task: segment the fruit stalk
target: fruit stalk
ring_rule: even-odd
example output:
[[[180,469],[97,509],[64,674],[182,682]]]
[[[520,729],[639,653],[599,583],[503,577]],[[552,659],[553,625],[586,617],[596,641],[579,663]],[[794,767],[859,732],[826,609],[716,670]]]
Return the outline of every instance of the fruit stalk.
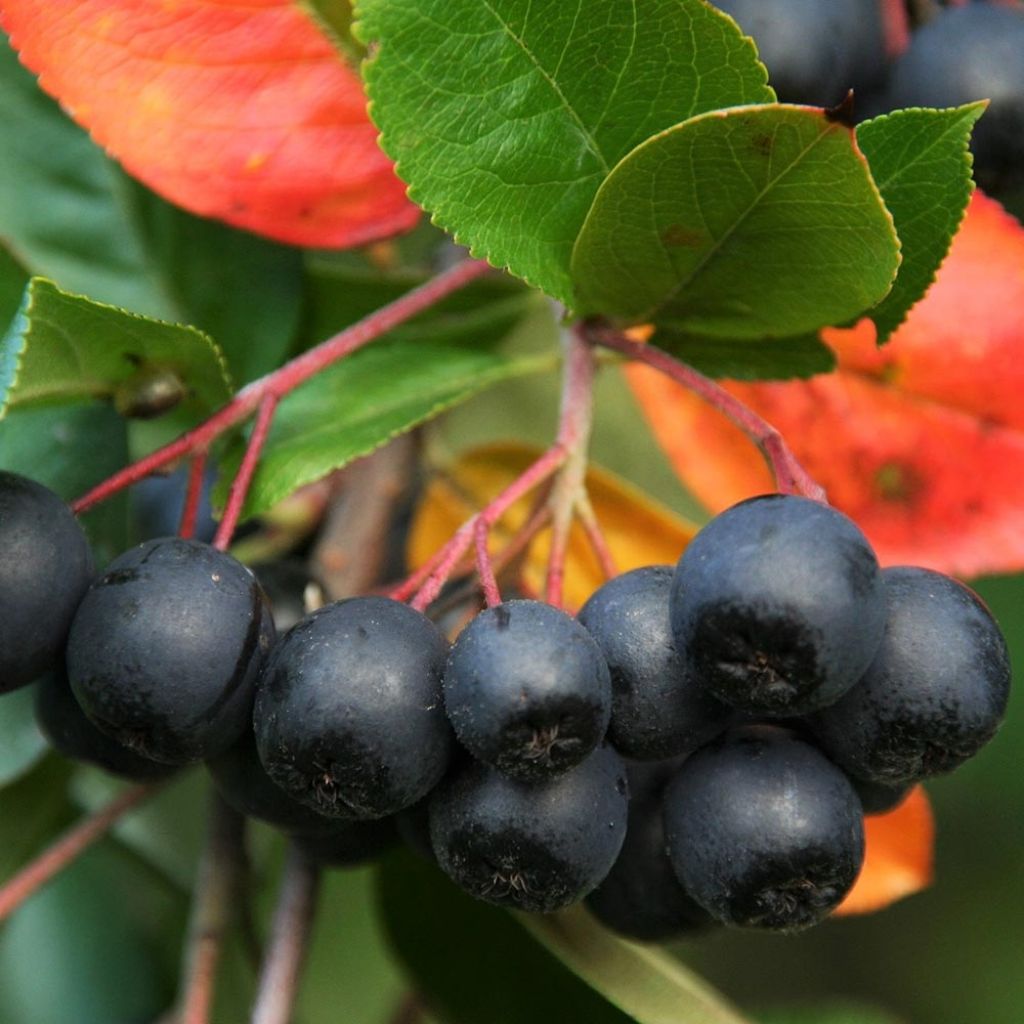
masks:
[[[139,785],[125,791],[105,806],[79,821],[38,857],[10,879],[0,890],[0,921],[4,920],[26,900],[76,859],[105,834],[123,815],[156,792],[157,785]]]
[[[190,464],[184,506],[177,534],[183,538],[193,538],[195,531],[198,509],[201,498],[208,452],[200,449],[193,457]]]
[[[776,429],[714,381],[652,345],[637,342],[602,324],[592,322],[584,328],[591,343],[618,352],[633,361],[644,363],[697,394],[727,417],[757,445],[771,468],[779,493],[802,496],[821,503],[827,504],[826,492],[805,470]]]
[[[272,927],[270,943],[265,958],[250,1024],[289,1024],[315,912],[320,870],[294,845],[290,847]]]
[[[489,265],[479,261],[464,261],[366,317],[239,391],[231,401],[198,426],[158,450],[117,472],[74,502],[72,508],[78,515],[165,466],[187,455],[208,450],[214,439],[255,414],[265,399],[279,400],[320,372],[489,272]]]
[[[245,818],[227,804],[214,790],[211,795],[206,845],[199,868],[183,961],[178,1020],[179,1024],[209,1024],[217,969],[225,935],[236,910],[246,859],[244,853]]]

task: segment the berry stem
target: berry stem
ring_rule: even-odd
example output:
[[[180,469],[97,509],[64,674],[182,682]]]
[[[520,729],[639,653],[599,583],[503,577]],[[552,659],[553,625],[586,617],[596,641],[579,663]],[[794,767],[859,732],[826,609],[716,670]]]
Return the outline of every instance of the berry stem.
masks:
[[[588,541],[600,566],[604,579],[609,580],[618,575],[617,564],[608,542],[595,513],[588,494],[584,492],[577,500],[576,507],[576,513],[587,536]]]
[[[199,868],[183,961],[181,985],[179,1024],[209,1024],[217,970],[225,935],[234,915],[239,897],[243,890],[241,882],[246,861],[244,850],[245,819],[213,791],[211,795],[206,842]]]
[[[580,497],[585,494],[585,479],[587,464],[587,451],[593,416],[593,386],[595,371],[594,352],[578,329],[563,331],[562,338],[565,363],[558,435],[558,442],[566,449],[567,457],[553,488],[549,502],[553,516],[551,542],[545,585],[545,600],[558,607],[562,606],[566,560],[572,523]]]
[[[273,922],[270,942],[264,962],[250,1024],[287,1024],[292,1018],[292,1012],[315,911],[320,875],[318,868],[297,847],[291,846],[284,870],[281,889]]]
[[[480,261],[464,261],[366,317],[239,391],[231,401],[198,426],[151,454],[124,468],[96,486],[72,504],[73,512],[79,514],[174,461],[199,451],[206,451],[216,438],[251,417],[270,395],[279,400],[320,372],[487,273],[490,266]]]
[[[178,531],[180,537],[188,539],[194,537],[198,508],[201,496],[208,453],[205,449],[201,449],[196,452],[191,461],[183,510]]]
[[[231,485],[224,512],[213,541],[213,546],[220,550],[227,550],[241,514],[261,452],[267,439],[279,398],[271,392],[263,398],[259,406],[251,434],[242,460],[236,475]]]
[[[630,340],[617,331],[597,323],[590,323],[584,327],[588,338],[592,343],[620,353],[630,359],[650,366],[697,394],[726,416],[758,446],[772,470],[779,493],[800,495],[821,503],[827,503],[825,491],[804,469],[777,430],[718,384],[654,346]]]
[[[98,810],[84,818],[68,830],[40,855],[16,874],[0,888],[0,921],[5,919],[24,902],[76,859],[105,834],[124,814],[155,793],[159,787],[155,785],[139,785],[127,790]]]

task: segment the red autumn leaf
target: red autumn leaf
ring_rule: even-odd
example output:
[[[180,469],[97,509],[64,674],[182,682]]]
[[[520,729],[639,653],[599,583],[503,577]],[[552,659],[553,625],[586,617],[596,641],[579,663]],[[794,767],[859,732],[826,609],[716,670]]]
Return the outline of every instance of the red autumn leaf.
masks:
[[[963,225],[933,286],[884,348],[876,348],[874,326],[867,319],[850,330],[826,330],[822,337],[837,352],[838,372],[806,381],[728,385],[728,389],[775,426],[811,474],[825,487],[832,503],[860,523],[885,564],[913,563],[964,576],[1024,569],[1024,306],[1024,228],[993,201],[976,192]],[[656,434],[682,479],[713,512],[746,497],[775,489],[758,451],[736,428],[694,396],[642,366],[627,371]]]
[[[308,15],[290,0],[46,0],[2,0],[0,22],[26,65],[39,75],[42,87],[134,176],[165,197],[187,209],[288,243],[320,247],[349,247],[411,228],[419,216],[377,144],[359,78]]]
[[[934,824],[930,803],[923,788],[917,785],[902,804],[888,814],[866,817],[865,822],[866,852],[864,866],[853,889],[836,911],[837,916],[874,912],[919,891],[931,883],[933,871]]]

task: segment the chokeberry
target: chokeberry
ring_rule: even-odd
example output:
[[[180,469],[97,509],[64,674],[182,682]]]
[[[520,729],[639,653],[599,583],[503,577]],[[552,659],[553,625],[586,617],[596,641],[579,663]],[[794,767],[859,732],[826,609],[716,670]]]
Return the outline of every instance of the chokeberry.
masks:
[[[630,571],[607,582],[589,598],[577,617],[596,640],[609,666],[612,685],[612,710],[608,737],[619,752],[630,758],[663,759],[697,748],[727,726],[735,711],[709,695],[675,649],[668,609],[673,577],[672,566],[653,566]]]
[[[728,925],[795,932],[817,923],[839,904],[853,885],[862,864],[864,849],[863,820],[860,802],[849,780],[822,753],[787,730],[763,726],[747,727],[712,743],[687,759],[664,793],[664,809],[669,858],[684,887],[713,917]]]
[[[400,842],[394,816],[372,820],[339,822],[335,820],[330,831],[292,835],[292,842],[314,863],[327,867],[344,868],[355,867],[372,861]]]
[[[887,813],[901,805],[907,797],[915,783],[904,783],[891,786],[850,777],[850,781],[859,797],[865,815],[875,815]]]
[[[918,567],[894,567],[883,571],[889,610],[884,638],[877,655],[858,684],[836,704],[813,716],[810,723],[825,752],[852,775],[891,786],[949,772],[975,754],[995,733],[1005,713],[1010,686],[1010,664],[1005,640],[990,613],[971,590],[949,577]]]
[[[432,796],[429,807],[432,846],[441,869],[469,894],[492,903],[541,912],[554,911],[579,900],[596,887],[611,869],[625,837],[628,805],[628,787],[622,761],[610,746],[602,746],[577,767],[554,778],[533,782],[513,779],[484,764],[473,761],[447,779]]]
[[[754,38],[761,58],[768,69],[770,82],[781,101],[829,106],[839,103],[848,89],[867,89],[875,86],[885,72],[885,51],[881,4],[875,0],[736,0],[714,0],[717,7],[734,17],[744,31]]]
[[[270,779],[259,760],[254,736],[250,727],[228,750],[205,762],[218,791],[226,802],[240,813],[291,833],[324,832],[336,830],[338,826],[336,819],[324,817],[293,798]]]
[[[712,924],[712,917],[690,897],[683,887],[673,869],[667,853],[660,793],[658,797],[631,798],[626,836],[623,846],[609,874],[586,898],[587,907],[606,926],[623,935],[643,941],[665,941],[702,931]]]
[[[997,195],[1024,184],[1024,6],[990,3],[972,3],[965,6],[943,10],[913,35],[909,47],[894,63],[885,102],[889,108],[921,106],[950,107],[981,99],[990,99],[990,106],[976,125],[972,138],[975,177],[981,186]]]
[[[448,645],[443,635],[424,615],[399,602],[379,597],[360,597],[325,606],[300,621],[280,641],[260,682],[253,721],[260,758],[270,777],[295,798],[320,813],[337,818],[379,818],[409,807],[428,793],[444,774],[455,745],[442,703],[441,680]]]
[[[62,663],[38,680],[35,685],[34,704],[35,718],[41,730],[56,750],[67,758],[95,765],[113,774],[137,781],[154,781],[168,776],[175,771],[174,767],[149,760],[120,744],[97,728],[85,715],[72,692]]]
[[[74,515],[60,497],[41,484],[14,473],[0,471],[0,694],[26,685],[55,665],[61,656],[73,616],[92,578],[93,564],[88,542]]]
[[[87,591],[72,624],[67,651],[67,669],[74,694],[88,717],[102,730],[141,755],[170,764],[185,764],[215,756],[235,742],[249,725],[255,681],[274,634],[269,608],[254,574],[232,557],[201,542],[176,538],[149,540],[115,559]]]
[[[537,601],[513,600],[483,611],[463,630],[453,646],[444,677],[445,708],[460,742],[476,757],[514,778],[531,779],[549,777],[579,764],[604,738],[611,710],[611,680],[602,652],[585,628],[556,607]]]
[[[744,501],[720,514],[699,532],[678,562],[671,595],[671,619],[676,645],[700,680],[716,697],[742,710],[770,717],[794,716],[834,703],[864,672],[881,643],[887,606],[877,560],[867,540],[851,520],[829,507],[795,496],[769,495]]]

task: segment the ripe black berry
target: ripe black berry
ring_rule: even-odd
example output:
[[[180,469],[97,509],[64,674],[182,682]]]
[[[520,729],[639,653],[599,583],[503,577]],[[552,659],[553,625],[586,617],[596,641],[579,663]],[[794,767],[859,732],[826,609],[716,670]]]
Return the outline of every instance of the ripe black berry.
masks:
[[[292,842],[313,862],[326,867],[346,868],[358,866],[374,860],[400,841],[394,817],[373,820],[340,822],[334,821],[331,831],[293,835]]]
[[[549,777],[581,763],[605,736],[611,709],[611,684],[607,665],[597,644],[579,623],[555,607],[536,601],[513,600],[482,612],[463,630],[452,649],[444,677],[444,705],[460,742],[475,756],[512,777],[530,779]]]
[[[0,471],[0,694],[28,684],[58,663],[74,613],[92,578],[93,564],[87,540],[69,507],[50,489],[17,474]]]
[[[888,108],[913,106],[950,107],[985,98],[992,102],[975,127],[971,144],[975,157],[974,172],[980,186],[997,194],[1024,184],[1024,8],[990,3],[973,3],[957,9],[946,9],[915,33],[907,50],[895,62],[886,98]]]
[[[874,0],[715,0],[715,5],[735,18],[743,30],[754,38],[761,58],[768,68],[770,83],[782,101],[830,106],[839,102],[849,88],[868,89],[877,84],[885,69],[885,50],[880,2]]]
[[[792,496],[770,495],[744,501],[721,514],[699,532],[678,562],[671,597],[671,619],[676,645],[703,683],[717,697],[742,710],[773,717],[796,715],[831,704],[853,685],[867,667],[881,643],[886,613],[884,590],[875,555],[860,530],[843,514],[812,501]]]
[[[841,701],[811,718],[811,724],[825,752],[852,775],[891,786],[951,771],[976,753],[994,735],[1004,715],[1009,694],[1010,668],[1007,647],[997,624],[973,591],[947,576],[920,568],[898,567],[883,571],[890,609],[883,643],[863,678]]]
[[[270,613],[262,591],[252,573],[232,557],[200,542],[173,537],[146,542],[118,557],[90,587],[72,624],[67,651],[67,671],[76,697],[89,718],[112,737],[142,755],[169,764],[184,764],[212,757],[229,747],[248,726],[255,680],[274,635]]]
[[[665,824],[670,860],[685,888],[699,904],[724,924],[795,932],[817,923],[839,904],[858,876],[864,853],[863,819],[859,799],[843,773],[811,745],[783,730],[770,727],[749,727],[699,750],[686,761],[664,792]]]
[[[35,683],[34,708],[36,720],[41,730],[56,750],[67,758],[92,764],[121,777],[137,781],[153,781],[166,777],[175,771],[174,767],[149,760],[123,746],[101,731],[87,718],[72,693],[62,663]]]
[[[512,779],[482,763],[470,763],[439,787],[429,804],[432,846],[440,866],[462,889],[477,898],[530,911],[551,912],[581,899],[608,874],[621,847],[627,824],[628,788],[621,759],[609,746],[602,746],[574,769],[549,780],[529,782]]]
[[[241,737],[229,749],[206,762],[215,786],[226,802],[240,813],[292,833],[336,831],[338,824],[335,819],[324,817],[294,799],[272,781],[265,771],[259,759],[252,729],[246,729]]]
[[[427,794],[445,772],[455,744],[442,706],[441,679],[448,643],[427,617],[403,604],[381,597],[361,597],[330,604],[301,620],[278,644],[261,681],[255,707],[254,722],[259,756],[271,778],[295,798],[320,813],[337,818],[379,818],[408,807]]]
[[[612,579],[595,592],[579,612],[578,618],[598,643],[610,669],[613,693],[609,738],[619,751],[630,758],[663,759],[694,749],[723,729],[735,711],[708,695],[676,651],[670,626],[668,608],[674,569],[669,566],[654,566],[634,570]]]
[[[915,783],[907,783],[891,786],[850,777],[850,781],[859,797],[864,815],[874,815],[887,813],[902,804],[909,794]]]
[[[661,799],[648,797],[639,799],[634,795],[630,803],[626,837],[620,853],[607,877],[586,898],[587,907],[606,926],[625,936],[643,941],[665,941],[702,931],[712,924],[711,916],[694,901],[683,888],[673,869],[667,854]]]

